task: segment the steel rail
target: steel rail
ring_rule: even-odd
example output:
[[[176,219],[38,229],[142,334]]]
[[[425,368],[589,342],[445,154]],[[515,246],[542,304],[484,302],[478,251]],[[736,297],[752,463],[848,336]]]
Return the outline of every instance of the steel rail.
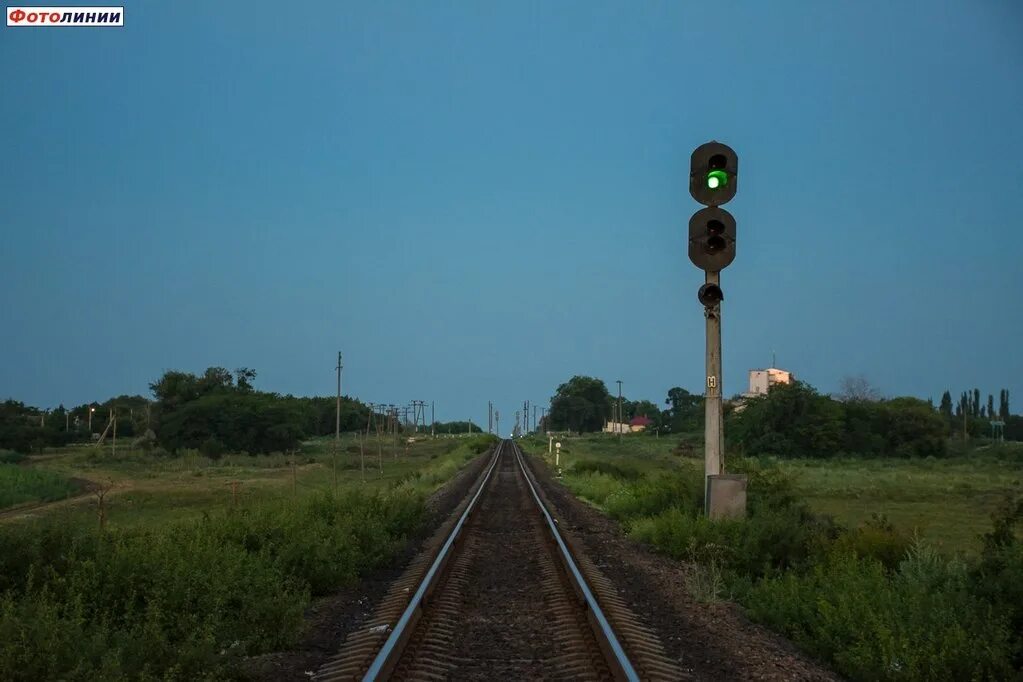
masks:
[[[583,596],[587,607],[591,612],[600,630],[600,634],[607,642],[616,662],[625,678],[631,682],[639,682],[640,678],[596,599],[578,568],[552,517],[540,498],[538,493],[531,480],[518,447],[513,444],[513,450],[524,477],[536,503],[546,520],[548,528],[556,542],[562,558],[568,569],[569,575]]]
[[[478,489],[457,522],[408,605],[397,622],[363,678],[363,682],[375,682],[386,672],[392,658],[398,651],[400,645],[404,642],[406,631],[413,623],[418,611],[422,608],[425,597],[439,577],[443,566],[462,528],[486,487],[498,462],[505,444],[503,440],[497,446],[492,462]]]

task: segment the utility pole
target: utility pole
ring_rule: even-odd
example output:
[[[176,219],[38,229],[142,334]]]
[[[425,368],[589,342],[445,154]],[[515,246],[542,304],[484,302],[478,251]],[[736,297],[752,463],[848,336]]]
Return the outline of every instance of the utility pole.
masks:
[[[533,405],[533,430],[536,431],[536,405]]]
[[[735,197],[737,186],[737,155],[729,146],[710,141],[694,150],[691,158],[690,193],[695,200],[706,207],[697,211],[689,220],[689,259],[699,268],[705,271],[705,282],[698,292],[698,299],[703,306],[706,324],[705,441],[705,513],[711,514],[711,481],[719,478],[722,473],[723,446],[721,340],[721,304],[724,295],[720,285],[720,272],[735,259],[736,221],[730,213],[719,207]],[[730,488],[736,496],[741,487],[742,514],[745,514],[745,482],[721,480],[721,490],[727,503]]]
[[[488,401],[488,434],[493,434],[493,406],[492,401]]]
[[[364,446],[365,440],[362,436],[361,432],[359,432],[360,465],[361,471],[361,477],[363,482],[365,482],[365,457]]]
[[[435,437],[435,423],[436,425],[435,416],[435,406],[434,401],[431,401],[431,437]]]
[[[376,419],[376,426],[378,450],[378,465],[381,475],[383,471],[382,464],[382,433],[383,425],[380,419]],[[385,413],[386,405],[382,404],[380,405],[381,413],[381,419]]]
[[[334,492],[336,496],[338,490],[337,467],[337,457],[340,446],[340,414],[341,402],[343,359],[341,350],[338,353],[338,361],[336,369],[337,373],[337,393],[336,404],[335,437],[332,456],[333,482]]]
[[[396,462],[397,458],[398,434],[397,424],[398,420],[398,411],[396,407],[392,409],[392,450],[393,458]]]
[[[499,418],[500,414],[499,411],[495,411],[494,416],[495,424],[495,428],[498,436],[500,437]]]
[[[616,382],[618,386],[618,397],[617,410],[618,414],[615,428],[618,434],[618,441],[621,442],[622,422],[622,411],[621,407],[622,393],[622,380],[617,380]]]

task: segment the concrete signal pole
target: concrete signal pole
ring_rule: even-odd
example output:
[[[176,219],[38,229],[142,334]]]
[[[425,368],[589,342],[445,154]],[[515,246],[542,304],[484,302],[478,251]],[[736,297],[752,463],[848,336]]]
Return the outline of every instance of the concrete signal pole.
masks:
[[[341,396],[342,383],[343,357],[341,351],[338,352],[337,377],[336,419],[335,428],[335,436],[332,459],[334,493],[337,494],[338,485],[337,474],[337,455],[340,448],[340,418]]]
[[[706,372],[705,403],[705,476],[722,474],[722,438],[723,434],[721,384],[722,369],[721,360],[721,332],[720,301],[705,309],[706,327]],[[705,287],[719,287],[720,272],[707,272]]]

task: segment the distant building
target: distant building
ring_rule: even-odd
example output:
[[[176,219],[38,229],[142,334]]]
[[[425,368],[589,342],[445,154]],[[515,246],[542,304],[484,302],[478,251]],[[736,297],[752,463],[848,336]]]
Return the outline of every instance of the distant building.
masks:
[[[632,430],[629,424],[617,422],[607,421],[603,430],[606,433],[630,433]]]
[[[765,395],[769,392],[771,386],[778,384],[788,384],[792,382],[794,378],[791,372],[773,367],[760,370],[750,370],[749,375],[749,391],[743,397],[753,397]]]
[[[653,420],[643,415],[634,417],[630,420],[629,425],[632,432],[640,432],[644,430],[653,423]]]
[[[749,371],[749,390],[745,393],[734,403],[736,412],[742,411],[745,407],[745,399],[768,395],[772,386],[780,384],[789,384],[796,379],[791,372],[777,368],[771,367],[766,369]]]

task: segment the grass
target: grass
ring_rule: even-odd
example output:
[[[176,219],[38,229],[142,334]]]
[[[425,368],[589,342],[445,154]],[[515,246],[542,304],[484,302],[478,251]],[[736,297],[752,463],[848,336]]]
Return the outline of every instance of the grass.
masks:
[[[0,463],[0,509],[26,503],[59,499],[69,496],[75,489],[74,484],[66,477],[55,472],[11,464]]]
[[[293,646],[304,625],[304,613],[313,597],[327,595],[388,563],[424,519],[425,497],[487,448],[486,438],[470,439],[437,439],[386,450],[380,467],[367,470],[365,480],[348,452],[339,457],[338,494],[334,494],[332,443],[328,440],[309,441],[296,456],[206,458],[193,453],[173,459],[125,451],[116,457],[91,449],[72,449],[32,459],[18,469],[51,477],[75,475],[108,483],[108,523],[99,531],[92,499],[13,517],[0,526],[0,680],[74,679],[238,679],[240,660]]]
[[[173,521],[197,519],[207,514],[267,501],[296,501],[321,493],[330,493],[334,490],[333,438],[322,438],[305,442],[298,453],[251,456],[233,453],[214,460],[192,451],[173,457],[119,449],[114,457],[109,448],[71,447],[32,457],[18,468],[44,479],[63,480],[73,477],[87,480],[108,490],[104,501],[108,526],[113,529],[157,525]],[[375,436],[366,441],[364,479],[357,442],[350,434],[343,437],[337,457],[337,486],[340,493],[353,490],[366,492],[388,490],[415,478],[417,490],[428,493],[441,484],[474,455],[468,438],[419,439],[406,450],[405,443],[382,438],[379,453]],[[0,524],[57,516],[65,523],[78,526],[94,526],[97,521],[97,496],[85,495],[70,501],[1,517]]]
[[[748,616],[783,633],[845,677],[856,680],[1020,679],[1023,669],[1023,505],[1018,479],[1023,455],[1021,446],[984,447],[944,460],[858,460],[796,461],[732,458],[732,471],[748,474],[748,512],[745,519],[712,521],[702,514],[703,462],[672,457],[669,450],[650,451],[649,445],[625,441],[615,454],[608,454],[607,441],[590,436],[571,443],[576,459],[564,463],[564,483],[573,491],[621,521],[631,537],[690,565],[681,578],[696,600],[712,602],[725,597],[744,605]],[[838,524],[810,508],[810,499],[816,508],[832,503],[856,523]],[[902,518],[900,528],[883,511],[918,504],[927,516]],[[921,536],[937,526],[944,533],[945,547]],[[979,528],[982,538],[969,529],[997,507]],[[640,478],[632,474],[639,466],[647,470]]]
[[[411,491],[394,490],[386,492],[347,492],[336,498],[322,493],[290,503],[263,502],[249,507],[151,527],[89,532],[49,520],[0,528],[0,680],[64,679],[231,679],[239,658],[289,647],[300,632],[310,597],[326,594],[385,563],[422,520],[423,496]]]
[[[831,515],[841,523],[853,528],[871,520],[874,514],[883,514],[899,529],[910,535],[917,534],[942,551],[975,553],[980,547],[979,535],[991,528],[991,516],[1005,496],[1021,489],[1023,478],[1023,443],[1007,443],[1001,446],[983,445],[944,459],[885,459],[771,460],[783,471],[793,475],[796,491],[814,512]],[[622,486],[620,479],[602,472],[599,467],[613,466],[643,473],[702,470],[701,450],[696,450],[697,458],[674,455],[678,437],[625,436],[619,444],[615,436],[591,435],[579,437],[562,437],[562,466],[566,483],[575,494],[606,510],[609,501]],[[546,453],[547,440],[529,439],[529,451]]]
[[[865,521],[874,513],[883,514],[896,526],[919,535],[941,550],[974,552],[980,548],[979,536],[990,529],[992,514],[1007,494],[1020,490],[1023,477],[1023,444],[1010,443],[994,451],[987,448],[962,456],[940,459],[894,460],[798,460],[781,462],[782,468],[796,475],[797,489],[815,511],[832,515],[841,523],[854,527]]]

